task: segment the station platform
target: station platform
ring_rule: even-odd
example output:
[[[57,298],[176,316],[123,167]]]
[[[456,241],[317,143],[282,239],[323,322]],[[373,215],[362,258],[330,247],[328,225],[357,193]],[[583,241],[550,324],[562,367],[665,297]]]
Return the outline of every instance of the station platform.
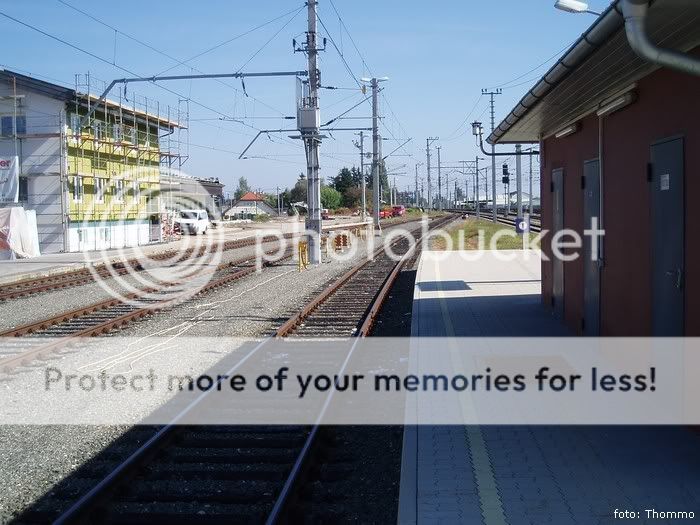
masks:
[[[405,426],[398,518],[400,524],[468,523],[473,524],[606,524],[619,522],[614,510],[634,512],[635,523],[659,522],[659,517],[647,519],[647,510],[693,512],[700,517],[700,433],[685,427],[517,426]],[[456,252],[449,253],[443,261],[432,260],[424,254],[419,262],[413,306],[412,337],[542,337],[571,335],[542,305],[540,297],[540,262],[537,252],[518,252],[510,263],[498,260],[494,253],[486,253],[477,261],[466,261]]]

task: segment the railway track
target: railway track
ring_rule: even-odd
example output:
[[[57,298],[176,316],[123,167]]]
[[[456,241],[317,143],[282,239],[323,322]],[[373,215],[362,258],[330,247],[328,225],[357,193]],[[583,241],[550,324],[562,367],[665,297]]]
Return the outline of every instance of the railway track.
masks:
[[[17,367],[25,365],[36,359],[45,357],[64,348],[79,338],[97,336],[110,332],[173,305],[171,293],[172,288],[191,285],[195,279],[207,278],[206,274],[200,274],[186,282],[176,283],[165,289],[144,288],[137,292],[129,294],[122,299],[113,298],[63,313],[48,319],[29,324],[0,333],[3,343],[3,354],[0,358],[0,372],[7,373]],[[195,295],[201,295],[256,272],[255,255],[218,265],[209,281],[197,286]],[[289,251],[276,262],[289,260],[293,253]],[[270,254],[276,253],[275,249],[266,253]]]
[[[56,290],[70,288],[94,282],[96,278],[109,278],[116,275],[124,275],[131,272],[139,272],[144,270],[140,259],[134,258],[124,261],[118,261],[108,264],[102,263],[93,268],[82,268],[54,275],[27,279],[2,285],[2,291],[0,291],[0,303],[11,300]],[[223,242],[209,246],[203,246],[198,249],[193,247],[186,250],[175,260],[170,264],[176,264],[193,256],[200,257],[207,253],[219,250],[228,251],[255,245],[257,239],[253,236],[248,238]],[[177,251],[170,250],[153,254],[148,257],[148,262],[168,261],[177,255]],[[275,236],[264,237],[262,242],[269,242],[277,240]],[[291,238],[293,234],[287,234],[284,238]]]
[[[52,496],[62,501],[45,501],[42,507],[33,509],[19,518],[22,523],[53,519],[49,509],[65,508],[55,524],[90,522],[143,524],[216,523],[297,523],[301,517],[298,505],[305,497],[304,489],[312,472],[313,458],[322,457],[325,448],[333,443],[322,426],[238,426],[205,427],[177,426],[178,420],[207,399],[206,391],[170,424],[161,428],[125,460],[109,468],[106,475],[87,475],[84,486],[90,488],[66,509],[65,499],[76,500],[76,491],[57,492]],[[409,244],[398,240],[393,251],[404,254],[399,262],[391,260],[379,249],[372,260],[359,264],[345,274],[277,330],[276,337],[361,337],[370,333],[373,322],[402,267],[418,255],[409,251]],[[349,474],[353,466],[337,464],[330,475]],[[340,512],[330,504],[326,493],[323,506],[331,518]],[[432,228],[444,225],[451,217],[433,221]],[[263,348],[269,339],[259,344],[253,352]],[[353,295],[354,301],[348,301],[348,293]]]
[[[0,292],[0,303],[47,292],[75,287],[94,282],[96,278],[108,278],[134,272],[144,271],[140,258],[132,258],[127,260],[108,263],[101,263],[92,268],[82,268],[54,275],[26,279],[2,285]],[[168,264],[176,264],[193,256],[200,257],[209,252],[234,250],[255,245],[256,241],[255,235],[244,239],[227,241],[209,246],[203,246],[198,249],[193,247],[186,250],[175,260]],[[180,253],[174,249],[148,255],[148,262],[155,265],[160,261],[168,261]],[[390,224],[395,226],[415,221],[414,217]],[[268,236],[261,241],[265,243],[277,240],[276,236]],[[291,239],[295,234],[284,234],[284,239]],[[342,224],[338,224],[338,228],[342,228]]]
[[[173,289],[183,286],[192,285],[197,279],[208,278],[206,282],[196,287],[198,296],[249,275],[255,271],[253,255],[219,265],[211,276],[200,274],[186,282],[172,284],[167,288],[159,290],[147,287],[127,295],[122,299],[112,298],[56,315],[50,318],[11,329],[0,333],[0,339],[5,339],[0,358],[0,373],[7,373],[34,360],[43,358],[64,348],[79,338],[103,335],[173,305],[172,301],[168,299]],[[228,249],[250,245],[237,241],[230,241]],[[290,259],[293,255],[290,250],[278,262]],[[276,247],[266,252],[268,255],[276,253]],[[262,240],[272,240],[276,237],[267,237]],[[8,342],[8,338],[16,338],[16,341]]]

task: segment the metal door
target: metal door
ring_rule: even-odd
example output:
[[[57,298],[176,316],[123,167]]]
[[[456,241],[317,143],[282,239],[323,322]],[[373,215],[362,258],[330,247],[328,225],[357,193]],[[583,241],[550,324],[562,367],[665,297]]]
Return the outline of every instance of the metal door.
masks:
[[[598,237],[584,236],[584,311],[583,334],[587,336],[598,336],[600,332],[600,248]],[[584,162],[584,172],[582,184],[584,195],[583,209],[584,213],[584,229],[591,229],[594,218],[598,229],[600,225],[600,194],[599,163],[598,159]],[[593,243],[597,244],[595,252]]]
[[[563,169],[557,169],[552,172],[552,193],[553,227],[552,236],[558,232],[564,229],[564,173]],[[552,299],[553,313],[558,319],[563,319],[564,313],[564,268],[563,261],[558,258],[552,258],[553,270],[553,282]]]
[[[652,145],[650,177],[651,190],[652,248],[652,335],[657,336],[682,336],[684,332],[684,251],[685,230],[684,219],[685,214],[684,195],[684,142],[682,138],[668,140]]]

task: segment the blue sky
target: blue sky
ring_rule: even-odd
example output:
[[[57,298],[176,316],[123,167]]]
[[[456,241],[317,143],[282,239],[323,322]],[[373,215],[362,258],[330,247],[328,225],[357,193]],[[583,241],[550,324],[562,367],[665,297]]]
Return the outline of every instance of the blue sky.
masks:
[[[401,190],[413,184],[415,162],[425,162],[425,138],[439,136],[444,163],[473,158],[477,152],[467,124],[476,118],[488,121],[486,98],[479,99],[481,88],[505,84],[503,95],[497,97],[497,119],[503,117],[552,62],[512,81],[557,55],[594,21],[591,15],[571,15],[553,9],[553,0],[444,0],[438,3],[411,0],[332,0],[349,32],[344,29],[329,0],[319,0],[319,17],[329,31],[321,30],[321,36],[332,36],[356,78],[369,74],[353,46],[353,40],[374,75],[390,77],[381,100],[384,137],[391,139],[414,139],[388,163]],[[305,56],[292,53],[292,38],[303,39],[307,15],[300,0],[273,0],[246,2],[239,0],[171,0],[107,2],[64,0],[72,5],[117,28],[120,34],[55,0],[0,0],[0,11],[39,28],[106,60],[109,64],[48,38],[4,17],[0,17],[3,39],[2,67],[74,85],[74,74],[90,72],[93,78],[108,80],[128,76],[111,62],[142,76],[151,76],[175,65],[170,74],[189,73],[192,67],[208,73],[235,71],[248,62],[243,71],[305,70]],[[232,192],[237,178],[246,175],[252,186],[266,190],[291,186],[306,165],[300,143],[279,135],[261,139],[248,153],[254,159],[236,159],[258,129],[282,128],[294,124],[279,117],[294,114],[295,85],[292,77],[246,81],[246,98],[238,80],[229,80],[225,86],[212,80],[167,82],[167,88],[190,98],[189,159],[184,168],[189,175],[220,177]],[[332,178],[342,166],[359,163],[352,132],[338,132],[322,143],[322,176]],[[358,87],[330,42],[321,59],[322,84],[344,88]],[[322,92],[322,122],[332,119],[364,98],[357,88]],[[189,68],[125,37],[124,32],[181,61],[276,18],[273,22],[188,63]],[[133,85],[128,90],[177,107],[178,96],[150,84]],[[370,121],[354,118],[338,122],[345,127],[368,126]],[[367,102],[347,116],[360,118],[371,114]],[[603,10],[609,3],[605,0],[591,0],[591,9]],[[385,155],[399,145],[390,139],[384,145]],[[219,120],[228,115],[246,123]]]

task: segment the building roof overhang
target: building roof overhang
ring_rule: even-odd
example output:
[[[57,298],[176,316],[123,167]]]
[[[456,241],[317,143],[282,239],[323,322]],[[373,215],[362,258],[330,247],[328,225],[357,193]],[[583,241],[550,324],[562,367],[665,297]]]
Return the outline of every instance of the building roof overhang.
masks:
[[[534,142],[553,135],[568,125],[596,111],[602,102],[617,94],[629,89],[639,80],[658,69],[657,65],[648,62],[637,56],[628,43],[618,0],[616,0],[570,48],[542,78],[520,101],[487,139],[490,144],[527,143]],[[653,41],[661,46],[684,52],[690,51],[700,45],[700,3],[696,0],[656,0],[650,8],[647,23],[647,31]]]

